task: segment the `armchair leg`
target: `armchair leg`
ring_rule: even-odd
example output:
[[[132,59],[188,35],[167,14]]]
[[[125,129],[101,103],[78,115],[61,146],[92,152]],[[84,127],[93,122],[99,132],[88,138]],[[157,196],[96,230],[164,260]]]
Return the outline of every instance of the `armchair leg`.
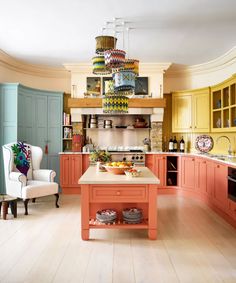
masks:
[[[25,215],[28,215],[28,205],[29,199],[25,199],[24,201],[25,211]]]
[[[36,200],[36,198],[33,198],[32,201],[34,204]]]
[[[57,194],[59,193],[55,194],[56,200],[55,204],[58,209],[59,207],[58,202],[59,198],[59,194]]]

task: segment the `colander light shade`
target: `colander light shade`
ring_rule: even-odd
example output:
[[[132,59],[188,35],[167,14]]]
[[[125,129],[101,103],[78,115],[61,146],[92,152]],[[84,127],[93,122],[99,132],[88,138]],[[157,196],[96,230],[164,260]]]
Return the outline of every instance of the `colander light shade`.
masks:
[[[112,36],[105,36],[101,35],[103,36],[98,36],[95,38],[96,42],[96,54],[98,54],[103,55],[106,50],[115,49],[116,47],[117,38],[116,38]]]
[[[93,74],[100,75],[106,75],[111,73],[111,70],[106,67],[105,63],[105,59],[103,55],[97,55],[99,56],[95,56],[92,58],[93,70]]]
[[[103,113],[110,113],[117,114],[128,113],[128,102],[129,98],[125,96],[119,95],[112,95],[110,96],[105,96],[103,99]]]
[[[106,64],[107,68],[114,69],[118,69],[124,66],[125,62],[125,58],[126,52],[122,50],[116,49],[111,49],[104,52],[105,62],[105,66]]]

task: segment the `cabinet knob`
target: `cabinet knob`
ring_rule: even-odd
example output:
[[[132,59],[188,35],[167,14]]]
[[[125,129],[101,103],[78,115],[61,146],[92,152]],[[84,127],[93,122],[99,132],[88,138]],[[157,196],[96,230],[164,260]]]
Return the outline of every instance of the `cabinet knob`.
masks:
[[[191,128],[192,128],[192,126],[188,127]]]
[[[217,165],[217,168],[220,168],[220,165]]]
[[[198,127],[195,126],[194,128],[196,129]]]
[[[203,164],[206,164],[206,161],[203,161]]]
[[[165,157],[163,157],[163,160],[165,160]]]
[[[192,161],[195,161],[194,157],[193,159],[192,157]]]
[[[120,191],[117,191],[116,194],[118,196],[121,194]]]

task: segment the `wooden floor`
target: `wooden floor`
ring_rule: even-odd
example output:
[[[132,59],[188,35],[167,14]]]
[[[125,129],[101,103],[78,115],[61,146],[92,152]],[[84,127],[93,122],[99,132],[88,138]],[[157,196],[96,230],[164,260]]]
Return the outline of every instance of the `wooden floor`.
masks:
[[[82,241],[80,235],[80,196],[62,196],[59,209],[54,208],[54,197],[37,199],[35,204],[29,203],[29,216],[23,216],[23,203],[18,203],[18,219],[13,219],[9,214],[7,222],[0,219],[0,282],[25,282],[34,283],[55,282],[118,283],[158,283],[165,282],[169,283],[182,282],[198,283],[211,282],[236,282],[236,230],[200,202],[185,198],[172,196],[160,196],[158,200],[158,240],[154,241],[147,240],[147,231],[93,230],[91,234],[92,241]]]

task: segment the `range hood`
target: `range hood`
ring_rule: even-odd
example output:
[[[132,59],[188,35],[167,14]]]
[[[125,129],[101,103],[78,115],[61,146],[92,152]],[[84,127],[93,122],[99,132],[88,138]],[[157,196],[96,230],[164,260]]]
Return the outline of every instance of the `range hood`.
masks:
[[[116,114],[119,115],[151,115],[151,122],[163,122],[164,107],[166,106],[166,99],[146,98],[134,98],[129,100],[129,113],[125,114]],[[68,100],[68,105],[71,109],[71,116],[72,122],[82,122],[82,115],[89,115],[93,114],[98,115],[108,115],[103,113],[102,104],[102,98],[85,98],[81,99],[75,98],[77,99],[73,98]]]

